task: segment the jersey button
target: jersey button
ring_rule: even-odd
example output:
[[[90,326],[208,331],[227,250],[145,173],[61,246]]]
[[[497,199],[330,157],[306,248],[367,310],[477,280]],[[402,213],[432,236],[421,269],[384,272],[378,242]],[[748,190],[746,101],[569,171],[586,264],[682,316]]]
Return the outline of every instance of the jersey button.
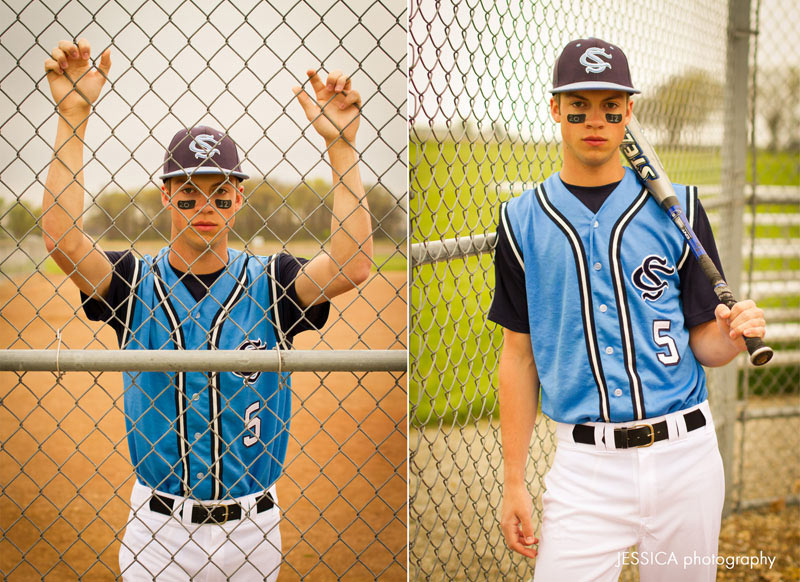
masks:
[[[599,271],[602,267],[601,263],[597,262],[593,265],[594,270],[595,270]]]
[[[197,473],[196,477],[198,480],[202,480],[204,478],[204,474],[202,473]]]
[[[201,439],[202,435],[202,434],[198,432],[194,434],[194,439],[197,440]]]
[[[620,397],[622,395],[622,391],[621,389],[617,389],[614,391],[614,395],[617,397]]]
[[[606,351],[606,353],[610,355],[614,353],[614,351],[613,347],[607,347],[605,351]]]
[[[605,313],[607,310],[607,306],[605,304],[601,304],[599,308],[601,312]]]
[[[195,401],[199,400],[199,398],[200,398],[198,393],[196,393],[192,396],[192,400]]]
[[[593,224],[594,229],[599,227],[599,223],[600,222],[596,221]]]

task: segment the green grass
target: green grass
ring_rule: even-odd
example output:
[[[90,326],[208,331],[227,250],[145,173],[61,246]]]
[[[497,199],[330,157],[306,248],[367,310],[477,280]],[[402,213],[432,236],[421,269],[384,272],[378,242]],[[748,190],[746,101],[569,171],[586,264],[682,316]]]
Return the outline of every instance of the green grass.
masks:
[[[408,267],[408,262],[405,253],[394,252],[388,255],[376,253],[373,256],[373,261],[376,266],[375,269],[382,271],[406,271]]]
[[[416,426],[429,424],[463,422],[497,414],[494,372],[502,342],[502,329],[485,319],[494,289],[494,278],[491,255],[482,256],[415,268],[412,289],[410,350],[413,355],[410,387],[411,423]],[[509,184],[530,186],[560,168],[559,153],[556,147],[532,144],[410,142],[411,233],[413,242],[495,231],[497,204],[512,197]],[[674,181],[697,184],[719,184],[721,169],[721,155],[716,149],[694,149],[658,153]],[[800,183],[800,168],[796,154],[758,152],[757,168],[760,183],[766,185],[790,185]],[[800,270],[800,258],[755,258],[754,268],[758,270]],[[800,228],[793,226],[756,225],[756,236],[760,238],[800,238]],[[759,303],[764,307],[800,307],[800,297],[769,297]],[[751,376],[751,380],[772,382],[797,372],[779,367],[767,375],[759,373]],[[758,205],[757,213],[799,212],[796,205]]]
[[[441,419],[448,423],[489,416],[496,411],[493,375],[502,338],[502,329],[485,319],[491,300],[493,285],[492,259],[489,254],[451,262],[427,265],[415,270],[415,279],[412,293],[410,353],[415,355],[412,361],[412,381],[410,389],[411,422],[417,426],[437,422]]]
[[[49,275],[60,275],[64,273],[51,256],[47,256],[42,265],[43,272]]]
[[[508,184],[526,183],[530,185],[558,168],[558,151],[552,146],[537,145],[455,142],[438,143],[429,141],[422,144],[412,141],[410,145],[410,189],[414,194],[411,200],[411,216],[416,217],[412,230],[415,241],[446,238],[482,229],[488,229],[494,224],[497,200],[509,198]]]

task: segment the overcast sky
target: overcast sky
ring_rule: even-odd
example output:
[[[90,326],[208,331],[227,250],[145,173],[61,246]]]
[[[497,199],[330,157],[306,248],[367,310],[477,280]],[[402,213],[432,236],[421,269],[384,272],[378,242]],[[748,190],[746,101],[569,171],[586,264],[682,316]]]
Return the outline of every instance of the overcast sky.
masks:
[[[716,79],[725,80],[728,4],[726,0],[693,0],[684,2],[657,0],[563,0],[554,2],[497,0],[488,12],[482,3],[459,1],[415,0],[410,16],[411,55],[411,82],[409,108],[413,123],[427,124],[431,119],[438,125],[459,116],[485,121],[501,120],[524,135],[553,139],[556,127],[549,116],[548,105],[553,65],[562,48],[573,38],[596,36],[620,46],[627,55],[635,86],[647,95],[674,74],[700,68]],[[800,12],[795,0],[761,0],[758,42],[758,64],[764,75],[775,76],[769,67],[800,65],[800,47],[797,43]]]
[[[89,190],[141,187],[159,173],[165,146],[180,127],[205,124],[227,129],[246,155],[245,172],[291,182],[305,176],[330,178],[330,169],[320,158],[321,139],[310,127],[302,137],[308,122],[295,100],[290,88],[306,80],[306,68],[341,69],[353,75],[353,85],[364,97],[363,116],[357,144],[363,156],[362,174],[366,183],[379,181],[398,197],[405,191],[407,179],[406,70],[406,0],[349,0],[345,2],[318,0],[307,3],[272,2],[277,7],[287,6],[288,13],[280,14],[269,3],[253,0],[210,2],[193,3],[172,1],[146,2],[132,14],[132,2],[97,0],[76,2],[45,0],[3,0],[0,11],[0,195],[21,195],[38,206],[49,160],[55,131],[54,109],[42,64],[59,39],[85,37],[92,43],[93,57],[112,44],[112,87],[107,84],[88,128],[87,143],[95,153],[85,172]]]

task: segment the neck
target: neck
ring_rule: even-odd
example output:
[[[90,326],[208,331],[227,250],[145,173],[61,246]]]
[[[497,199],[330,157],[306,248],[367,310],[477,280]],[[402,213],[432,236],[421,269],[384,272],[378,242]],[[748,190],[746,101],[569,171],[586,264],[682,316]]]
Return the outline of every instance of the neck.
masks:
[[[169,258],[170,265],[176,269],[183,272],[191,271],[194,275],[202,275],[216,272],[225,267],[228,261],[227,245],[226,241],[210,245],[202,249],[183,244],[178,240],[174,240],[170,247]]]
[[[595,166],[582,163],[571,156],[565,155],[563,164],[559,174],[563,182],[577,186],[601,186],[620,181],[624,176],[624,169],[617,155],[607,163]]]

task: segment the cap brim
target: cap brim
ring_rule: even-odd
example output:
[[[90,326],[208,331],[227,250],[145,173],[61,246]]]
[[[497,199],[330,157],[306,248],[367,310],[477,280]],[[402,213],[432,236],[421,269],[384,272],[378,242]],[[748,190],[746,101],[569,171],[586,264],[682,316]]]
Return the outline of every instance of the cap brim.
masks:
[[[159,176],[159,179],[163,181],[178,176],[205,175],[223,175],[235,177],[241,180],[245,180],[249,178],[249,176],[241,172],[226,170],[216,167],[202,166],[200,167],[186,168],[178,170]]]
[[[551,94],[580,91],[583,90],[615,90],[625,92],[631,94],[638,94],[640,91],[631,87],[613,83],[605,82],[584,81],[582,82],[574,83],[551,89]]]

